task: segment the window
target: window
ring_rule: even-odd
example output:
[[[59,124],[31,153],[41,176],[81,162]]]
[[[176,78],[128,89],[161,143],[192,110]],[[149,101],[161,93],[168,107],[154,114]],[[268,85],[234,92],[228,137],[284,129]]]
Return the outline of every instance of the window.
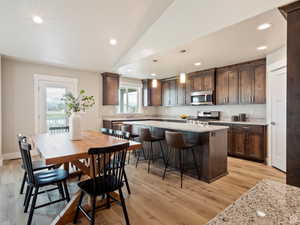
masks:
[[[119,113],[138,113],[139,111],[139,88],[135,87],[120,87],[119,92]]]

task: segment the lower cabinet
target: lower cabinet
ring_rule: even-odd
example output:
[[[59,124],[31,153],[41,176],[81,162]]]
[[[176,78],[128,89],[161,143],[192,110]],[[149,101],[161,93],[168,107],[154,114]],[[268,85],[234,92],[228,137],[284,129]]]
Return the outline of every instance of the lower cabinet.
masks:
[[[262,161],[265,161],[266,153],[266,127],[264,126],[248,125],[250,126],[238,125],[231,125],[230,128],[230,136],[229,134],[230,139],[229,154],[235,156]]]
[[[216,125],[229,126],[230,128],[228,131],[228,155],[234,156],[242,158],[256,160],[261,162],[265,161],[266,155],[267,130],[267,126],[257,125],[250,125],[230,124],[210,123]]]

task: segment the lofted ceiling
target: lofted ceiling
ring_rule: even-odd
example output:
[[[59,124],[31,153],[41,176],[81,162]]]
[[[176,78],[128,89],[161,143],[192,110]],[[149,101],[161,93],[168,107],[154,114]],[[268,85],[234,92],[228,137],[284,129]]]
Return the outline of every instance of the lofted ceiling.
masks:
[[[140,36],[159,18],[162,13],[174,0],[165,0],[161,1],[153,0],[50,0],[0,0],[0,54],[31,61],[94,71],[110,71],[122,55],[126,53],[135,43]],[[32,20],[32,15],[38,15],[44,20],[44,24],[35,24]],[[115,47],[108,43],[111,38],[117,39],[118,43]]]
[[[234,64],[264,57],[269,53],[281,47],[286,44],[286,34],[287,24],[284,18],[277,9],[274,9],[252,18],[197,39],[168,51],[161,52],[142,59],[134,63],[131,63],[120,67],[118,71],[126,76],[138,78],[152,78],[150,74],[153,73],[157,74],[157,78],[165,78],[177,75],[181,72],[189,72]],[[260,31],[256,29],[258,26],[265,23],[269,23],[272,25],[269,29]],[[267,50],[258,51],[256,47],[267,46]],[[201,66],[194,66],[195,62],[201,62]],[[153,58],[159,61],[153,63]],[[181,53],[183,49],[187,52]]]
[[[224,51],[228,51],[225,45],[231,46],[240,34],[232,30],[233,25],[266,12],[277,7],[295,0],[270,0],[266,1],[256,0],[157,0],[90,0],[86,1],[80,0],[0,0],[0,54],[24,60],[92,71],[116,71],[131,77],[139,77],[155,72],[167,76],[180,70],[182,65],[182,57],[176,56],[178,50],[184,47],[188,49],[186,60],[187,64],[196,59],[203,60],[203,68],[212,65],[218,65],[225,64],[217,57],[221,54],[224,59]],[[252,39],[247,42],[249,49],[240,46],[245,42],[238,40],[239,48],[233,49],[228,57],[226,63],[237,60],[233,55],[242,60],[247,53],[249,58],[256,56],[251,51],[250,42],[258,43],[259,36],[249,33]],[[259,37],[270,44],[269,50],[279,45],[280,34],[276,33],[275,38],[266,33]],[[278,27],[284,23],[278,19],[270,32],[274,35],[275,31],[284,30],[284,26]],[[35,24],[32,20],[33,15],[41,16],[45,22],[41,24]],[[152,57],[160,57],[160,66],[151,67]],[[221,53],[208,48],[217,42]],[[117,39],[117,45],[113,46],[108,43],[111,38]],[[219,41],[223,38],[228,36],[229,42]],[[238,25],[238,29],[246,30]],[[286,40],[281,39],[281,44]],[[272,16],[272,12],[266,15]],[[225,27],[229,27],[226,32]],[[133,67],[132,71],[128,72]]]

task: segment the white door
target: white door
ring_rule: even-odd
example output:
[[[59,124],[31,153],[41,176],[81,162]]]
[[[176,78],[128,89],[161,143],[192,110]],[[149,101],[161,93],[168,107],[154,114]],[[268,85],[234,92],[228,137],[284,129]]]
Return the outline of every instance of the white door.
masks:
[[[76,93],[77,86],[76,88],[76,82],[73,82],[74,79],[64,80],[68,78],[61,78],[61,80],[56,77],[52,79],[48,76],[41,79],[41,76],[35,83],[36,87],[36,133],[49,133],[49,128],[53,128],[64,127],[68,126],[68,119],[65,110],[65,106],[62,100],[63,97],[67,92]]]
[[[286,68],[282,68],[279,70],[270,73],[270,93],[271,115],[271,123],[270,127],[271,133],[270,132],[271,138],[271,144],[270,148],[271,150],[271,154],[272,166],[273,166],[281,170],[286,172],[286,109],[286,95],[287,75]]]

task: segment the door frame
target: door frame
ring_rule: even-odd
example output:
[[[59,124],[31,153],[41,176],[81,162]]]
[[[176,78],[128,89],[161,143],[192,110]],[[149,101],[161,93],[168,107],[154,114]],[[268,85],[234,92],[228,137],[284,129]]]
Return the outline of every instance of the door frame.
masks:
[[[270,77],[285,72],[287,75],[286,57],[285,55],[282,55],[280,59],[275,62],[271,64],[267,63],[267,67],[266,88],[266,94],[267,92],[266,101],[266,111],[268,127],[267,131],[268,135],[267,140],[268,138],[267,147],[267,165],[272,166],[272,145],[271,140],[272,142],[271,122],[271,114],[272,116],[271,109],[271,98]],[[270,53],[276,55],[281,49],[279,51],[275,51],[274,53]],[[286,91],[287,91],[287,87],[285,86]],[[286,75],[286,78],[287,80],[287,76]],[[284,48],[283,48],[282,49],[286,49]],[[286,103],[287,105],[287,100]]]
[[[73,85],[75,94],[76,96],[78,93],[78,79],[76,78],[63,77],[61,76],[52,75],[34,74],[33,78],[34,82],[34,118],[35,126],[34,124],[35,130],[35,134],[38,134],[39,132],[39,111],[40,107],[39,98],[39,86],[40,82],[51,82],[64,83]]]

